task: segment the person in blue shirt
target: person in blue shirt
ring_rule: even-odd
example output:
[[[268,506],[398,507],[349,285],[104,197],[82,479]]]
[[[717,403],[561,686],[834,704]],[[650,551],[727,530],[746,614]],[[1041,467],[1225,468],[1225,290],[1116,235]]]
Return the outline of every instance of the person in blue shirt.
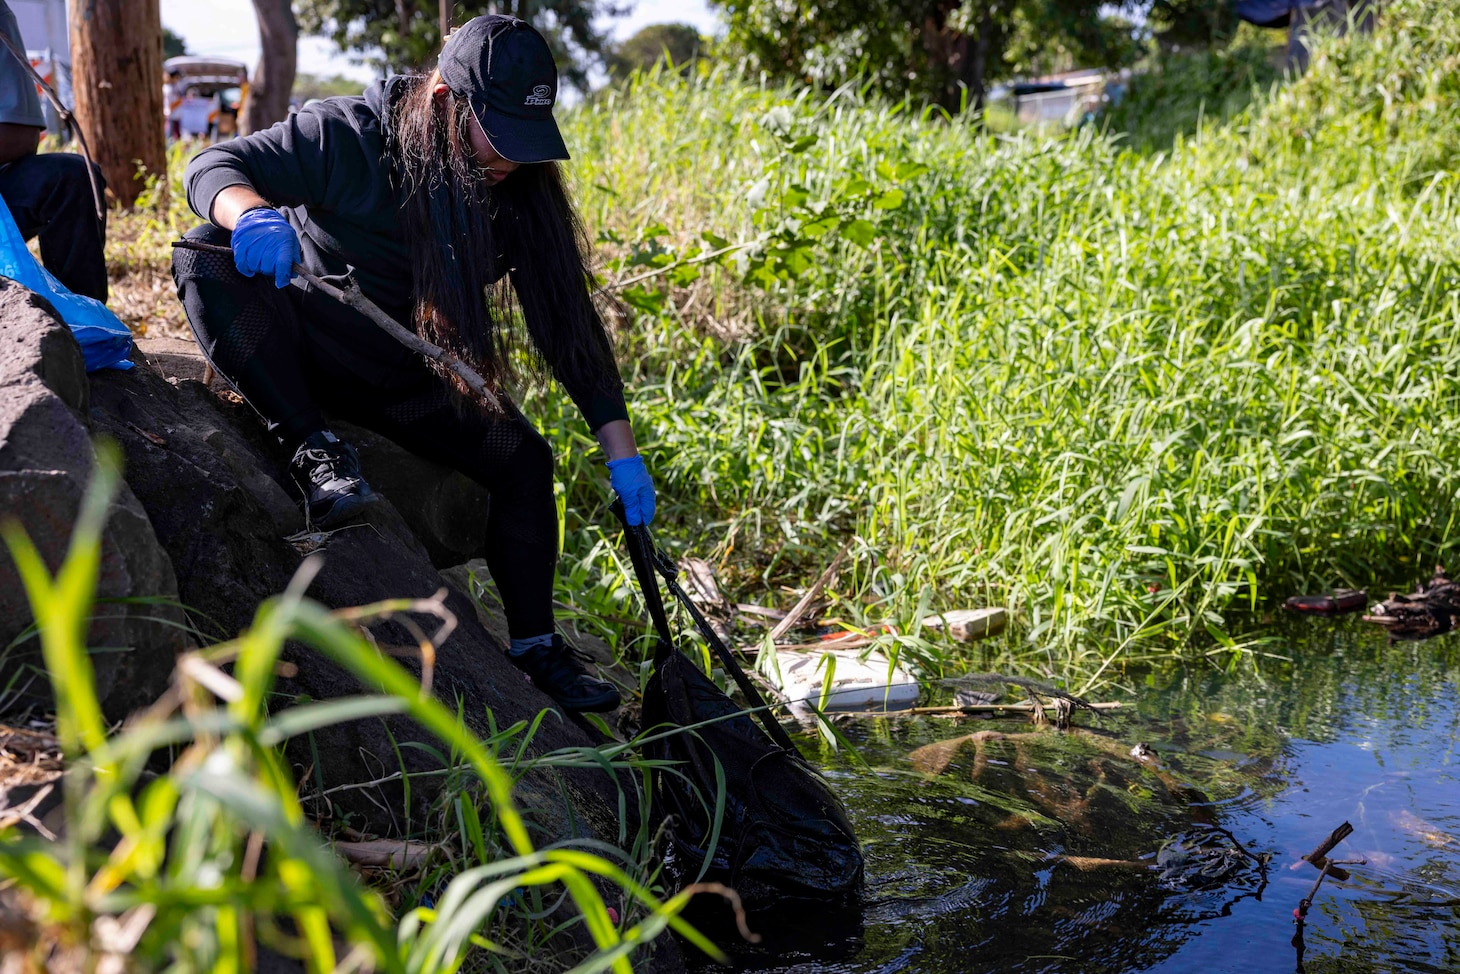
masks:
[[[0,44],[0,195],[26,240],[38,237],[42,263],[61,284],[74,293],[105,301],[109,291],[104,256],[105,218],[98,219],[86,159],[71,153],[37,153],[38,145],[46,125],[33,77],[4,44]],[[25,52],[15,17],[5,0],[0,0],[0,31],[17,51]],[[92,167],[99,186],[104,186],[99,169]]]
[[[326,528],[356,516],[377,500],[351,447],[329,430],[326,414],[374,429],[421,456],[455,467],[491,492],[485,554],[508,620],[511,659],[567,710],[614,710],[620,697],[613,685],[592,677],[554,629],[552,595],[558,541],[552,449],[505,394],[513,374],[510,333],[525,329],[532,362],[557,377],[597,439],[630,523],[648,523],[654,515],[655,490],[635,441],[610,341],[593,299],[587,240],[558,168],[569,155],[551,113],[558,89],[555,65],[545,40],[525,22],[504,15],[475,18],[451,34],[431,76],[389,78],[356,97],[330,98],[307,106],[266,131],[214,146],[193,157],[184,179],[191,208],[210,222],[187,233],[189,240],[231,246],[234,257],[179,249],[174,256],[174,277],[196,339],[217,372],[233,384],[283,445],[311,523]],[[471,365],[497,391],[500,411],[469,398],[459,381],[405,348],[359,313],[292,277],[295,262],[336,286],[353,279],[364,295],[397,321]]]

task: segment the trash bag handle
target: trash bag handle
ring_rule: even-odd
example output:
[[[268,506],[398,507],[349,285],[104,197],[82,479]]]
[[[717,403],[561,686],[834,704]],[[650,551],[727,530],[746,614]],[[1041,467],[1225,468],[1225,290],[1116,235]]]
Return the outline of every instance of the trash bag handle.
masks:
[[[627,523],[621,501],[614,500],[612,508],[623,525],[630,557],[650,616],[658,636],[655,657],[656,668],[673,648],[673,641],[662,596],[653,571],[654,557],[653,543],[646,526],[632,526]]]
[[[677,582],[678,565],[656,546],[647,525],[628,525],[621,501],[614,501],[612,508],[624,527],[631,559],[651,617],[659,638],[655,653],[656,668],[675,649],[655,571],[662,575],[669,589],[688,611],[699,630],[714,650],[759,718],[774,743],[799,758],[799,752],[785,730],[769,713],[769,705],[729,649],[718,636],[698,608]]]

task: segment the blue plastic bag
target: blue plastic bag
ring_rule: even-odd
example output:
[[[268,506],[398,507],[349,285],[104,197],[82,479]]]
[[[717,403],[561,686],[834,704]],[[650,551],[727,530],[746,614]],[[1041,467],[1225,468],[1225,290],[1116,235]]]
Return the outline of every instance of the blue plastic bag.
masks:
[[[1317,2],[1317,0],[1237,0],[1233,8],[1239,18],[1260,27],[1275,28],[1285,28],[1290,25],[1292,14],[1295,9]]]
[[[81,347],[87,372],[106,368],[129,369],[134,365],[128,360],[132,347],[131,334],[126,326],[100,301],[70,292],[39,264],[30,252],[7,206],[0,202],[0,276],[8,277],[47,299],[72,331]]]

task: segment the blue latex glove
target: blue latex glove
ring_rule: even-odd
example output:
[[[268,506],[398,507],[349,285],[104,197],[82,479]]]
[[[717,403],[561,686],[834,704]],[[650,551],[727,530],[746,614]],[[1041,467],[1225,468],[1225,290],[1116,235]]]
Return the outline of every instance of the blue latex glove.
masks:
[[[262,207],[245,212],[239,217],[233,230],[231,243],[238,271],[246,277],[261,273],[272,274],[277,288],[287,287],[293,274],[292,265],[300,260],[301,252],[297,233],[284,216],[275,209]]]
[[[608,461],[607,466],[610,472],[610,484],[624,505],[626,520],[629,525],[651,524],[655,512],[656,498],[654,485],[640,454],[631,457]]]

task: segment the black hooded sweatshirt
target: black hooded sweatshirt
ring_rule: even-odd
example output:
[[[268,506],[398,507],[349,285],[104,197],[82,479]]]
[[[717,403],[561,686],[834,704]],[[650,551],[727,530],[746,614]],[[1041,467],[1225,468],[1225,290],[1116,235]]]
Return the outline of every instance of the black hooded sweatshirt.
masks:
[[[393,78],[373,84],[362,96],[329,98],[312,104],[262,132],[213,145],[194,156],[183,176],[188,202],[195,213],[211,221],[213,203],[219,193],[230,186],[247,186],[280,210],[299,234],[304,268],[339,287],[350,272],[366,297],[409,329],[413,310],[412,262],[401,220],[401,203],[386,154],[383,128],[388,106],[404,94],[409,79]],[[592,430],[628,415],[617,372],[590,383],[562,383]]]

